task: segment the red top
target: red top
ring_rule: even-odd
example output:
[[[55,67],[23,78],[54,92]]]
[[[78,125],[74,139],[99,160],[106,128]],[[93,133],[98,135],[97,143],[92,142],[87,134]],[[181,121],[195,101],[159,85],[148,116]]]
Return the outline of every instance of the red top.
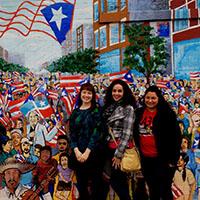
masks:
[[[140,122],[139,128],[140,136],[140,145],[142,154],[147,157],[157,157],[158,153],[155,140],[155,136],[153,135],[152,130],[153,120],[157,112],[158,111],[154,111],[152,112],[146,109],[143,114],[143,116]]]

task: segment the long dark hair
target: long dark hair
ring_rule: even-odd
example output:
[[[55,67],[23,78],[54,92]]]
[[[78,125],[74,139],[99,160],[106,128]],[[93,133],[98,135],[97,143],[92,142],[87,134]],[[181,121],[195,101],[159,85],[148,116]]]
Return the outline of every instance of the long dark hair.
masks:
[[[80,91],[78,97],[78,108],[80,108],[83,102],[82,103],[81,96],[81,92],[84,90],[91,91],[92,93],[91,108],[92,109],[94,109],[96,106],[96,93],[94,87],[91,83],[86,83],[82,85],[80,89]]]
[[[188,153],[182,152],[180,154],[180,158],[181,156],[184,161],[185,162],[183,170],[182,177],[183,181],[187,180],[186,179],[186,167],[185,167],[187,164],[189,160],[189,156],[186,154]]]
[[[122,106],[130,105],[134,107],[135,109],[136,107],[136,102],[135,97],[134,97],[132,92],[127,83],[120,79],[117,79],[113,81],[107,89],[106,91],[105,100],[105,108],[109,107],[111,104],[115,102],[112,96],[112,92],[113,88],[116,84],[120,84],[123,88],[124,92],[124,94],[122,98]]]
[[[157,108],[160,112],[160,110],[164,110],[165,108],[168,109],[172,110],[169,104],[164,98],[161,91],[157,86],[153,85],[154,86],[151,86],[147,88],[143,97],[143,106],[146,107],[144,99],[148,92],[155,92],[158,98],[158,103]]]

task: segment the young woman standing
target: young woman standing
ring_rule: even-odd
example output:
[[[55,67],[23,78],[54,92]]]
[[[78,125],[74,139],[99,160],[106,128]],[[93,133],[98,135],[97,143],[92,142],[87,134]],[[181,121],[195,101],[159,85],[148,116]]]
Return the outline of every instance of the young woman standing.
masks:
[[[179,158],[179,155],[181,143],[181,134],[179,126],[177,120],[175,112],[171,108],[169,104],[165,100],[160,90],[155,86],[150,86],[146,91],[144,95],[143,102],[143,107],[136,109],[136,119],[134,129],[134,136],[136,143],[139,147],[141,157],[143,174],[149,188],[150,200],[173,200],[171,189],[171,185],[173,176],[176,168],[176,164]]]
[[[101,180],[100,161],[100,157],[98,154],[98,146],[100,138],[100,129],[101,115],[95,99],[95,91],[93,85],[86,83],[81,86],[78,98],[78,108],[74,109],[70,117],[69,130],[70,128],[70,146],[72,151],[72,155],[74,155],[73,167],[75,171],[77,179],[77,185],[80,195],[79,200],[102,200],[99,191],[100,185],[99,181]],[[69,168],[70,166],[70,159],[69,161]]]
[[[114,190],[117,194],[121,200],[130,200],[128,181],[126,173],[120,170],[120,163],[126,148],[132,148],[134,144],[133,139],[133,126],[135,118],[134,111],[135,103],[135,99],[131,90],[125,82],[121,80],[114,80],[107,89],[105,99],[105,104],[103,114],[106,135],[107,147],[106,154],[105,152],[107,166],[110,166],[110,169],[107,169],[109,172],[110,179],[104,184],[105,188],[104,192],[106,197],[110,184]],[[113,137],[116,139],[117,146],[113,138]]]

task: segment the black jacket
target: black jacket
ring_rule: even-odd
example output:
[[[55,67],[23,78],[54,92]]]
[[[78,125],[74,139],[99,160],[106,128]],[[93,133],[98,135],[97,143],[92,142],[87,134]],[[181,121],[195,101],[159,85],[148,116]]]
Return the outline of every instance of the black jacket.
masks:
[[[156,116],[154,117],[153,124],[153,133],[155,136],[156,143],[159,157],[164,163],[176,165],[177,161],[178,161],[181,144],[181,133],[176,116],[175,112],[173,110],[169,109],[160,109],[162,110],[158,110]],[[145,108],[138,108],[136,111],[136,118],[134,127],[134,131],[133,135],[136,143],[140,150],[139,137],[139,124],[143,114]]]

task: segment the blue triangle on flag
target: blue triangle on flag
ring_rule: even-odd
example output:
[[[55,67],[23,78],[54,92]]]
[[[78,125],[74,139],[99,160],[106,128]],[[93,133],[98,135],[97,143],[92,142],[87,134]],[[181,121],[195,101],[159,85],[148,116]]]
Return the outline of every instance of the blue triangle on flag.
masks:
[[[66,35],[67,33],[70,29],[72,21],[73,15],[74,5],[68,2],[64,3],[56,3],[52,5],[46,7],[41,10],[42,13],[48,23],[49,24],[57,39],[60,44],[66,39]]]
[[[132,83],[133,81],[134,83],[134,80],[130,70],[124,75],[124,79],[126,79],[128,81]]]

